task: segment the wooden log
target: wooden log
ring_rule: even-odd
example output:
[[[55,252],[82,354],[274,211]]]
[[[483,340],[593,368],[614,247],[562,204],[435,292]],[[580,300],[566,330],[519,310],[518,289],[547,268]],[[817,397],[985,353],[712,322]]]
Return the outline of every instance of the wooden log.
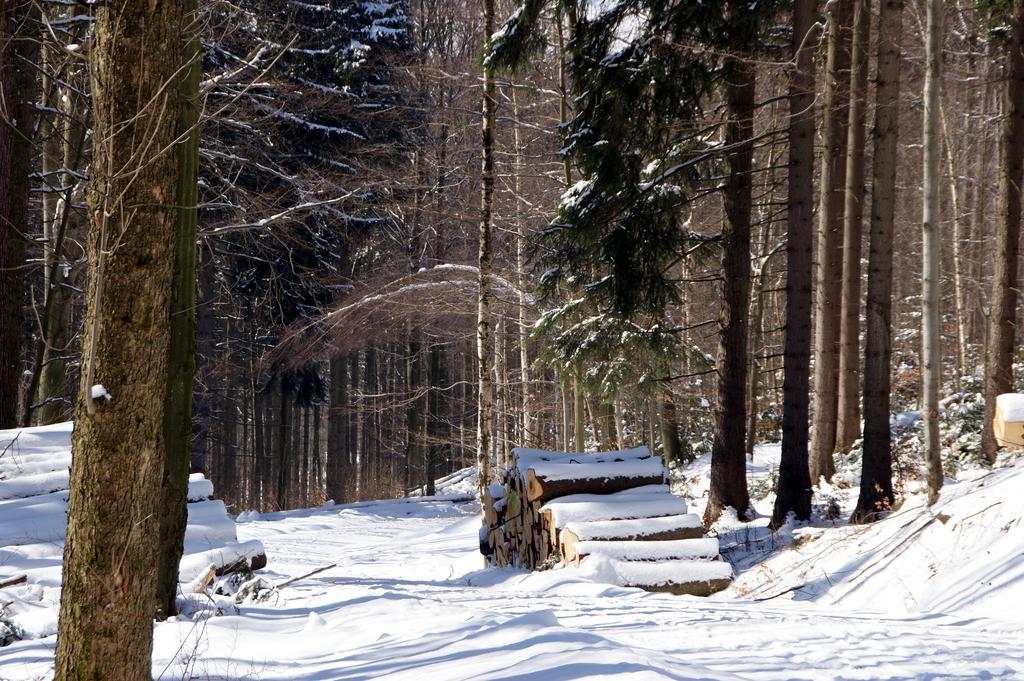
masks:
[[[216,566],[214,564],[210,564],[206,571],[196,583],[193,593],[200,594],[198,593],[203,593],[212,582],[217,574]]]
[[[703,536],[703,528],[683,526],[642,535],[634,534],[625,534],[617,536],[602,537],[601,540],[618,541],[661,541],[699,538]],[[570,528],[562,530],[559,537],[559,544],[563,561],[567,563],[572,562],[578,564],[581,557],[577,551],[577,546],[582,540],[579,535]]]
[[[592,464],[586,465],[554,464],[538,471],[532,468],[528,469],[526,477],[527,496],[530,501],[542,503],[565,495],[585,493],[609,494],[649,485],[660,485],[664,483],[664,470],[658,458],[656,465],[637,467],[635,462],[624,462],[620,464]],[[577,477],[562,477],[572,473],[576,469],[581,469]],[[622,474],[617,474],[615,466],[622,466]],[[545,474],[545,469],[551,473]]]
[[[597,554],[610,558],[627,561],[703,560],[716,560],[719,556],[719,541],[714,538],[689,538],[680,540],[663,540],[645,541],[625,540],[621,541],[597,540],[573,542],[577,566],[581,559],[589,555]]]
[[[649,592],[654,592],[669,593],[675,595],[689,595],[701,597],[705,597],[728,588],[732,580],[728,579],[715,579],[713,580],[685,582],[675,584],[657,585],[631,585]]]
[[[9,578],[0,582],[0,589],[23,584],[27,583],[27,575],[21,575],[15,577]]]

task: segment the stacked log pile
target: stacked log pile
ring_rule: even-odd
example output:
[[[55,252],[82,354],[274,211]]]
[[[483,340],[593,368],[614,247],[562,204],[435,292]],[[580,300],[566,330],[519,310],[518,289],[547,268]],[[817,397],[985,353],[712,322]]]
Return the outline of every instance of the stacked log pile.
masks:
[[[732,579],[731,566],[719,559],[717,540],[703,538],[703,526],[698,516],[688,513],[685,501],[671,494],[666,470],[660,458],[652,455],[645,446],[630,450],[600,453],[569,453],[514,448],[512,462],[484,492],[480,548],[489,566],[500,567],[510,566],[536,570],[562,565],[580,566],[587,559],[591,573],[609,582],[651,590],[706,595],[726,587]]]

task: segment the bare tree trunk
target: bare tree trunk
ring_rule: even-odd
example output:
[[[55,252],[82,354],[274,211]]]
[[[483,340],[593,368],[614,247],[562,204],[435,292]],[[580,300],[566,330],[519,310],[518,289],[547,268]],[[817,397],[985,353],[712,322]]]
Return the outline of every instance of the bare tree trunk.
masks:
[[[780,527],[792,512],[800,521],[810,517],[812,492],[808,463],[808,418],[811,321],[812,240],[814,137],[814,111],[813,36],[809,35],[814,28],[817,0],[795,0],[793,12],[793,48],[795,67],[790,74],[789,179],[788,185],[786,315],[784,348],[783,431],[777,495],[771,522],[772,529]]]
[[[279,394],[277,442],[277,470],[276,493],[275,498],[278,510],[286,510],[288,506],[288,474],[291,463],[290,459],[289,436],[292,428],[290,379],[283,370],[279,377]]]
[[[420,397],[416,394],[422,390],[421,352],[420,345],[413,337],[413,332],[407,323],[406,328],[407,340],[404,349],[404,370],[406,409],[404,476],[404,487],[406,491],[412,489],[414,476],[412,470],[415,462],[421,461],[424,444],[421,440],[425,397]]]
[[[834,0],[827,4],[828,47],[823,104],[823,134],[825,147],[822,165],[814,297],[814,405],[810,467],[812,484],[817,484],[821,478],[828,480],[834,475],[833,453],[835,448],[838,398],[838,344],[841,319],[841,280],[842,262],[844,200],[850,76],[850,20],[853,0]]]
[[[62,147],[70,146],[71,138],[67,136],[61,144],[59,118],[52,115],[41,117],[38,134],[42,141],[41,166],[43,179],[42,218],[43,236],[44,300],[52,298],[49,308],[53,314],[47,314],[45,301],[40,322],[40,340],[36,355],[42,355],[36,373],[42,374],[32,382],[38,382],[38,390],[34,390],[31,385],[26,395],[25,410],[36,414],[35,423],[45,425],[58,422],[64,384],[64,364],[59,358],[62,353],[52,353],[58,343],[62,346],[67,342],[64,338],[58,339],[63,327],[63,305],[53,305],[64,298],[61,279],[62,269],[58,267],[62,255],[62,240],[58,239],[61,205],[60,196],[65,174],[60,171],[63,164]],[[63,47],[46,40],[42,49],[42,86],[40,96],[42,108],[60,111],[70,118],[74,113],[61,100],[71,101],[70,89],[66,89],[53,77],[60,68],[56,59]],[[30,425],[23,414],[22,425]],[[71,187],[76,182],[70,178]]]
[[[426,433],[424,451],[424,465],[426,486],[425,491],[428,496],[436,494],[435,480],[437,476],[436,466],[440,444],[441,408],[442,392],[435,387],[443,381],[442,356],[440,349],[435,345],[430,348],[429,353],[428,378],[429,392],[425,402],[427,406],[427,412],[425,416],[425,424]]]
[[[989,462],[995,462],[997,447],[992,429],[996,398],[999,394],[1013,391],[1013,362],[1018,295],[1018,267],[1021,221],[1021,184],[1024,179],[1024,38],[1024,1],[1013,0],[1012,33],[1007,55],[1008,69],[1003,95],[1006,114],[1003,120],[996,239],[993,255],[993,279],[985,359],[985,417],[983,425],[982,450]]]
[[[600,423],[602,448],[606,451],[613,451],[616,447],[618,437],[615,428],[614,407],[613,403],[601,396],[595,397],[597,415]]]
[[[897,148],[899,123],[900,64],[903,0],[882,0],[879,15],[876,101],[873,139],[872,200],[867,288],[864,381],[863,391],[864,423],[862,470],[858,502],[851,522],[870,522],[892,506],[893,500],[890,411],[892,278],[893,270],[893,234],[896,193]]]
[[[199,97],[201,51],[197,0],[182,0],[181,8],[185,33],[181,48],[187,69],[180,85],[180,108],[177,132],[182,141],[176,149],[178,170],[176,234],[171,299],[171,334],[168,358],[168,376],[165,406],[164,432],[166,451],[161,505],[159,571],[156,594],[158,618],[177,614],[176,601],[179,563],[183,552],[187,515],[187,497],[192,435],[192,391],[196,365],[196,257],[200,102]],[[230,442],[231,454],[235,451],[234,442]],[[233,455],[229,462],[236,464]]]
[[[64,172],[60,174],[59,184],[67,187],[62,198],[54,202],[52,218],[44,222],[46,238],[44,265],[44,303],[40,322],[41,332],[22,409],[21,422],[24,427],[33,423],[33,414],[37,413],[34,423],[45,424],[61,421],[65,413],[63,398],[70,319],[65,283],[63,251],[69,234],[80,235],[77,213],[72,206],[79,180],[74,170],[79,164],[85,144],[86,128],[76,117],[81,114],[73,108],[78,97],[70,87],[65,89],[60,108],[66,112],[65,137],[63,159]]]
[[[860,343],[861,271],[860,266],[865,188],[864,184],[865,128],[870,41],[871,0],[853,0],[853,36],[850,79],[851,87],[846,168],[846,179],[843,239],[843,273],[839,346],[838,399],[837,417],[836,449],[846,452],[861,435],[860,390]]]
[[[34,64],[37,60],[38,39],[29,33],[38,25],[38,6],[29,0],[8,0],[0,9],[3,23],[0,29],[0,85],[4,97],[0,98],[0,428],[12,428],[17,425],[21,374],[21,355],[23,332],[23,297],[25,273],[25,248],[29,238],[27,218],[32,152],[32,141],[35,124],[36,73]]]
[[[964,278],[965,258],[963,243],[967,237],[964,232],[956,167],[953,142],[949,129],[944,101],[940,99],[940,110],[943,144],[946,157],[953,226],[954,307],[956,334],[956,361],[954,377],[955,390],[960,391],[963,378],[967,370],[967,345],[965,283]],[[965,136],[971,137],[970,125]]]
[[[493,435],[493,394],[491,356],[493,348],[493,339],[491,313],[493,258],[494,133],[496,105],[494,67],[485,62],[482,107],[481,144],[482,167],[481,184],[481,216],[479,226],[478,261],[479,274],[478,289],[477,346],[478,411],[477,426],[477,460],[479,487],[481,491],[490,483],[490,457]],[[488,53],[495,26],[495,13],[494,0],[483,0],[485,52]]]
[[[560,387],[561,400],[562,404],[562,418],[561,447],[563,451],[571,451],[571,434],[573,430],[573,420],[570,403],[569,394],[569,389],[564,381]]]
[[[584,392],[579,380],[574,378],[573,391],[574,451],[581,452],[586,451],[585,414]]]
[[[755,276],[756,288],[751,297],[751,320],[749,326],[750,331],[748,341],[749,368],[747,382],[747,400],[748,408],[745,451],[752,462],[757,438],[757,428],[760,416],[759,393],[762,372],[766,371],[769,364],[768,353],[763,350],[763,343],[768,334],[765,328],[765,320],[769,266],[769,261],[775,250],[772,244],[772,232],[773,222],[768,214],[771,207],[770,203],[759,210],[762,227],[761,249],[758,267]],[[769,202],[773,202],[776,183],[776,156],[774,145],[769,151],[767,165],[768,169],[764,181],[764,195]],[[757,357],[761,350],[763,362]]]
[[[497,422],[498,428],[496,446],[498,460],[503,468],[509,461],[509,447],[510,439],[509,426],[510,422],[509,415],[511,411],[507,364],[506,321],[505,315],[501,315],[498,319],[494,346],[495,360],[495,383],[497,403]]]
[[[624,426],[624,412],[621,395],[617,395],[613,403],[614,413],[614,417],[616,437],[616,445],[619,450],[625,450],[626,445]]]
[[[660,403],[660,431],[664,462],[680,464],[685,463],[683,460],[682,444],[680,440],[678,429],[678,417],[671,380],[665,379],[659,399]]]
[[[522,437],[521,447],[535,447],[539,438],[538,427],[539,422],[534,412],[534,387],[531,382],[531,375],[529,357],[529,328],[526,264],[526,229],[521,211],[522,193],[523,158],[524,150],[521,138],[518,104],[514,88],[512,92],[513,116],[514,121],[513,134],[515,159],[514,164],[514,178],[516,230],[516,264],[518,295],[518,334],[522,403],[521,401]]]
[[[348,430],[348,381],[347,370],[348,358],[342,355],[335,355],[331,360],[329,407],[328,408],[328,445],[326,471],[326,494],[328,499],[332,499],[337,503],[343,503],[345,499],[345,463],[349,455],[348,446],[349,439]]]
[[[941,254],[939,236],[939,192],[940,166],[939,105],[941,86],[942,0],[927,0],[926,55],[924,97],[923,150],[924,161],[923,180],[922,266],[922,338],[921,359],[923,390],[923,415],[925,435],[925,452],[928,463],[929,504],[936,501],[943,482],[939,433],[939,396],[942,359],[940,345],[941,326],[940,313],[941,283],[939,276]]]
[[[746,399],[748,324],[750,297],[751,221],[754,99],[755,95],[755,69],[752,63],[729,57],[726,67],[725,85],[728,116],[726,143],[731,149],[727,157],[729,167],[724,196],[726,220],[722,237],[723,251],[723,285],[717,365],[717,398],[708,501],[704,516],[705,525],[715,522],[726,507],[733,507],[739,519],[746,519],[750,505],[746,481]]]
[[[57,679],[143,680],[151,677],[152,623],[156,585],[161,489],[164,472],[164,408],[168,379],[168,350],[171,337],[171,285],[175,263],[176,197],[179,171],[174,147],[180,106],[177,83],[182,63],[182,6],[178,3],[111,3],[97,5],[94,38],[90,52],[95,133],[89,193],[90,223],[88,246],[90,270],[83,343],[84,353],[73,437],[73,456],[55,669]]]
[[[360,353],[353,353],[350,373],[355,395],[353,401],[355,408],[355,426],[352,430],[354,441],[351,475],[352,479],[351,487],[354,500],[360,500],[363,491],[362,480],[362,470],[365,465],[367,456],[366,447],[367,434],[366,421],[366,407],[364,400],[367,386],[366,375],[361,369],[359,357]],[[367,361],[373,350],[372,346],[363,353],[364,361]]]

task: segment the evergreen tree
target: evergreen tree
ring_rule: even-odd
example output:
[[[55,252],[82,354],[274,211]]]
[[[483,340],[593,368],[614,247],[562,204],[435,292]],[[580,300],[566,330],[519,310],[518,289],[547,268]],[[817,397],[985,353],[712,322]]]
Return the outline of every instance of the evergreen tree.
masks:
[[[286,12],[270,0],[253,0],[235,8],[221,7],[213,14],[214,32],[225,36],[203,55],[206,72],[230,72],[233,80],[219,83],[210,102],[229,99],[223,110],[203,125],[204,156],[214,161],[200,169],[206,209],[199,215],[207,240],[200,276],[198,340],[201,360],[197,372],[196,413],[201,423],[196,452],[200,460],[213,457],[209,434],[225,405],[213,404],[215,346],[230,322],[217,323],[218,311],[229,299],[241,314],[237,325],[247,329],[234,344],[242,362],[254,364],[277,340],[285,327],[317,318],[320,310],[334,300],[353,272],[376,262],[379,242],[395,229],[394,218],[377,206],[394,198],[379,180],[383,171],[401,157],[404,147],[402,130],[408,123],[395,73],[410,52],[409,23],[403,2],[351,3],[332,0],[288,4]],[[285,395],[296,404],[317,404],[324,399],[327,380],[318,364],[303,368],[274,362],[257,379],[266,409],[273,400],[277,416],[292,414],[279,404]],[[293,424],[277,420],[274,442],[281,446]],[[273,455],[278,467],[291,465],[287,450]],[[251,55],[248,68],[238,69],[238,55]]]

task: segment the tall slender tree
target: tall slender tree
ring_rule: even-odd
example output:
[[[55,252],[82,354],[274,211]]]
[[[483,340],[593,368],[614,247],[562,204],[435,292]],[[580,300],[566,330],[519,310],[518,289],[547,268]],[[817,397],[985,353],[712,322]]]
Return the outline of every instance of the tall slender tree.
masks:
[[[479,484],[482,490],[489,483],[491,450],[493,437],[493,388],[492,365],[493,333],[491,316],[492,278],[494,257],[493,246],[494,162],[494,130],[496,114],[495,66],[489,58],[495,26],[495,0],[484,0],[485,59],[483,65],[483,83],[481,141],[481,207],[478,238],[478,286],[477,353],[478,404],[477,427],[477,463]]]
[[[850,96],[844,217],[841,312],[839,340],[838,397],[836,435],[836,450],[847,451],[860,435],[860,369],[861,243],[863,231],[865,156],[865,129],[870,42],[871,0],[854,0],[853,15],[853,38],[851,54]]]
[[[0,8],[0,91],[3,95],[0,99],[0,428],[12,428],[17,425],[21,374],[20,370],[24,320],[23,315],[26,246],[29,242],[28,205],[36,112],[35,103],[37,88],[36,68],[39,40],[32,32],[39,28],[38,5],[31,0],[7,0]]]
[[[824,92],[822,107],[824,144],[818,222],[814,288],[814,406],[810,466],[812,483],[818,483],[820,478],[830,479],[835,471],[833,456],[836,440],[838,372],[838,344],[840,325],[842,277],[836,274],[842,272],[843,221],[850,80],[850,26],[853,0],[835,0],[827,3],[827,55]]]
[[[160,553],[157,589],[157,614],[164,617],[176,614],[178,567],[183,550],[187,516],[187,497],[192,435],[192,392],[195,369],[196,328],[195,301],[197,279],[196,260],[200,102],[199,98],[201,49],[197,0],[181,0],[184,33],[182,47],[185,72],[179,87],[180,106],[177,147],[178,180],[176,205],[177,215],[173,276],[171,292],[171,335],[168,358],[168,376],[164,418],[165,458],[160,517]]]
[[[793,7],[792,40],[794,64],[790,74],[789,101],[789,167],[787,233],[786,323],[784,345],[783,426],[779,476],[771,526],[776,529],[785,523],[790,513],[800,520],[810,518],[812,493],[808,457],[808,422],[810,347],[811,343],[812,219],[814,143],[814,110],[813,32],[817,5],[816,0],[796,0]]]
[[[1000,154],[1000,174],[995,247],[992,251],[993,278],[984,369],[985,414],[982,435],[982,450],[989,462],[994,462],[998,448],[993,431],[996,398],[999,394],[1013,391],[1013,364],[1016,335],[1015,330],[1018,312],[1018,268],[1021,222],[1021,185],[1024,180],[1024,1],[1013,0],[1009,37],[1007,47],[1006,74],[1003,90],[1005,116],[1002,120]]]
[[[175,151],[180,100],[178,89],[182,60],[182,8],[178,2],[140,3],[123,0],[98,4],[90,56],[94,116],[93,159],[89,190],[89,277],[81,375],[72,444],[73,458],[55,668],[57,679],[143,679],[151,676],[152,624],[156,586],[161,489],[164,472],[165,440],[164,402],[167,394],[169,344],[171,336],[171,287],[175,261],[176,204],[178,168]]]
[[[896,192],[897,150],[899,119],[900,70],[903,0],[881,0],[879,14],[875,119],[873,133],[872,200],[870,220],[863,391],[864,423],[862,470],[858,502],[851,521],[866,522],[876,519],[893,504],[890,409],[891,393],[891,332],[893,265],[893,233]]]
[[[750,288],[753,127],[755,96],[755,67],[752,62],[730,57],[726,62],[724,75],[728,116],[725,139],[727,149],[728,175],[724,192],[726,218],[723,230],[723,286],[717,366],[718,387],[709,494],[704,520],[706,524],[714,522],[726,507],[733,507],[741,520],[746,518],[750,503],[746,480],[746,389],[748,365],[747,350]]]
[[[924,443],[928,469],[929,504],[936,501],[943,482],[939,433],[939,398],[941,367],[941,332],[940,311],[941,285],[939,274],[941,253],[939,235],[939,197],[941,136],[939,130],[939,110],[941,79],[943,5],[942,0],[928,0],[927,7],[923,139],[922,283],[922,323],[921,336],[922,406],[925,436]]]

